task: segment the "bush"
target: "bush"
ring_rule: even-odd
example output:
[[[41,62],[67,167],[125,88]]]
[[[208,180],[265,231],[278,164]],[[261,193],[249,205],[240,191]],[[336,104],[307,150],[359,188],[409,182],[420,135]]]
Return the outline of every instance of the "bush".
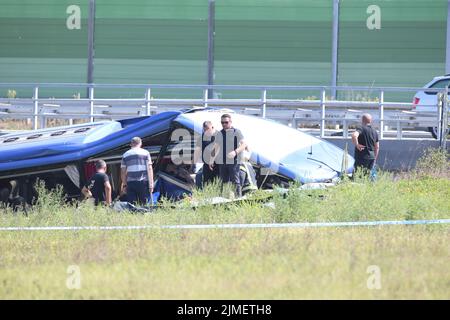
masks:
[[[65,206],[64,200],[65,196],[63,188],[60,184],[55,189],[49,190],[47,189],[44,180],[38,180],[35,185],[35,188],[37,192],[37,199],[35,199],[35,206],[32,208],[40,212],[45,212],[54,213],[58,211]]]
[[[439,178],[443,177],[450,178],[450,161],[448,152],[446,150],[433,148],[428,148],[424,153],[421,158],[418,159],[416,166],[413,172],[416,176],[421,177],[435,177]]]
[[[14,90],[8,89],[7,94],[7,98],[12,99],[16,98],[17,94],[18,93]]]

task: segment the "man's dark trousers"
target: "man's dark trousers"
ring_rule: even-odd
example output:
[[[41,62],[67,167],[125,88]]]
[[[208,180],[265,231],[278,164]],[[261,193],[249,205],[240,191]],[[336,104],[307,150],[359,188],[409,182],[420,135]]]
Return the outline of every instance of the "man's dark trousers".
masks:
[[[127,201],[134,204],[140,203],[138,204],[145,205],[150,199],[150,197],[149,182],[145,180],[141,181],[128,181],[127,184]]]
[[[371,171],[374,166],[375,162],[375,159],[360,159],[356,158],[355,161],[354,167],[355,169],[355,173],[358,172],[362,171],[360,170],[365,170],[366,172],[367,173]]]
[[[216,166],[215,164],[212,171],[206,163],[205,165],[204,163],[202,172],[203,178],[203,185],[204,185],[213,181],[214,179],[215,178],[219,176],[219,172],[217,164]]]
[[[238,164],[223,164],[219,165],[219,171],[220,177],[224,184],[230,182],[234,184],[236,188],[236,196],[241,198],[242,194],[242,189],[240,177],[239,173],[240,169],[240,165]]]

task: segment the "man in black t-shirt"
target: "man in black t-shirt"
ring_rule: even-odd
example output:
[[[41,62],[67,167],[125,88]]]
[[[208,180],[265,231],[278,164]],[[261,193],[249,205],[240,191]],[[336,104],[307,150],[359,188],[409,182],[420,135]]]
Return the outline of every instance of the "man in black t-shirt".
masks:
[[[240,171],[240,166],[243,162],[242,152],[247,148],[242,132],[232,126],[232,120],[230,114],[223,114],[221,117],[221,122],[223,129],[216,133],[215,138],[215,161],[219,166],[219,173],[221,180],[225,183],[230,182],[234,184],[236,188],[236,197],[242,197],[242,189],[239,171]]]
[[[372,118],[370,114],[364,114],[362,117],[362,126],[357,127],[356,131],[352,135],[352,141],[355,146],[355,173],[361,169],[365,169],[369,171],[373,168],[379,152],[379,139],[376,130],[372,128],[371,124],[372,122]]]
[[[83,195],[87,198],[93,197],[95,201],[95,205],[102,203],[109,205],[111,205],[112,201],[111,194],[111,187],[108,176],[106,174],[107,167],[105,161],[99,159],[95,164],[96,172],[86,184],[82,190]]]
[[[213,161],[214,151],[214,147],[215,135],[217,132],[214,128],[211,121],[205,121],[203,124],[203,131],[201,136],[198,140],[196,144],[195,155],[195,163],[201,162],[203,163],[202,176],[202,186],[212,181],[219,176],[219,172],[218,167]]]

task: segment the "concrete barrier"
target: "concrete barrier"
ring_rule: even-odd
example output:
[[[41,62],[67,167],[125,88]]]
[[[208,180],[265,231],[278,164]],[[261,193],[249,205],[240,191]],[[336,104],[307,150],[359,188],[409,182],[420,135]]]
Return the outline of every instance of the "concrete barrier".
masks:
[[[405,171],[414,168],[418,159],[422,156],[425,150],[431,147],[435,148],[439,148],[439,141],[435,140],[421,140],[419,139],[415,140],[411,139],[405,140],[393,140],[385,139],[380,141],[380,152],[377,164],[382,170],[397,171]],[[354,156],[354,146],[352,143],[351,139],[343,139],[340,137],[327,137],[326,140],[341,148],[345,148],[347,142],[350,155]],[[447,142],[447,152],[450,152],[450,143]]]

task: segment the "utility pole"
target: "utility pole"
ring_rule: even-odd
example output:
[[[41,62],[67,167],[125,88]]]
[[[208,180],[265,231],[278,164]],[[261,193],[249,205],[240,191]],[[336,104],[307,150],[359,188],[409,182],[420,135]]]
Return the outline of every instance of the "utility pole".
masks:
[[[208,85],[214,85],[214,47],[215,25],[215,0],[209,0],[208,3],[208,40],[207,73]],[[208,90],[208,99],[213,98],[214,94],[213,90]]]

